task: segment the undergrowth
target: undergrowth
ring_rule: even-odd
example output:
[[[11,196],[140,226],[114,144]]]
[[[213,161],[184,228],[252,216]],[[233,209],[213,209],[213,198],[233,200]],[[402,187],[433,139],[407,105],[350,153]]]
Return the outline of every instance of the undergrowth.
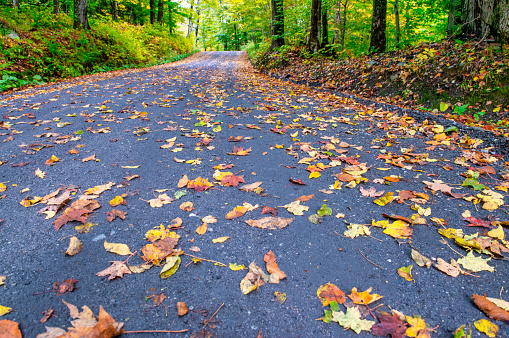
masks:
[[[71,17],[65,14],[53,15],[50,9],[18,12],[8,8],[1,8],[0,16],[0,91],[32,84],[39,84],[60,79],[125,68],[132,68],[162,64],[188,56],[193,47],[193,42],[179,34],[170,34],[167,27],[156,25],[135,26],[122,22],[115,22],[108,18],[90,19],[91,31],[73,30]],[[20,38],[12,38],[7,35],[13,30]]]

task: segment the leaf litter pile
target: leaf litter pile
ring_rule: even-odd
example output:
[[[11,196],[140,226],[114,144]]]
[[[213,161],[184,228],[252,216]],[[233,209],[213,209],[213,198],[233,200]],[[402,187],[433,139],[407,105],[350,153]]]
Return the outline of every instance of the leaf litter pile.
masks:
[[[60,91],[43,89],[0,102],[4,114],[0,126],[2,146],[0,196],[1,209],[0,336],[72,337],[77,335],[112,337],[131,332],[159,333],[176,332],[198,337],[233,335],[266,336],[366,335],[400,337],[468,337],[477,330],[490,337],[503,336],[509,319],[509,297],[504,287],[509,243],[505,236],[508,218],[509,165],[488,140],[459,131],[457,127],[414,118],[389,108],[361,105],[350,99],[274,80],[252,72],[243,54],[199,53],[185,63],[186,67],[158,67],[141,74],[134,72],[108,81],[71,84]],[[213,68],[216,61],[229,62],[229,68]]]

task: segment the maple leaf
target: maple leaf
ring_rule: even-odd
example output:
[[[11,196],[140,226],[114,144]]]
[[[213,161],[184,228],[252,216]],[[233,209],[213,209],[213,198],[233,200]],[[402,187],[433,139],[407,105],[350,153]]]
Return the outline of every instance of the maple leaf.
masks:
[[[168,237],[152,244],[146,244],[142,249],[143,256],[141,258],[148,262],[152,262],[155,265],[157,265],[164,259],[173,252],[173,248],[177,245],[179,239]]]
[[[41,171],[39,168],[35,170],[35,175],[40,178],[44,178],[46,174],[46,172]]]
[[[281,206],[282,207],[287,209],[287,211],[295,215],[303,215],[303,211],[305,211],[309,210],[309,207],[308,206],[300,205],[300,201],[295,201],[288,204]]]
[[[174,201],[176,200],[170,197],[166,194],[160,194],[155,198],[148,201],[149,205],[153,208],[158,208],[164,206],[162,205],[170,204]]]
[[[199,192],[207,190],[214,185],[205,178],[201,178],[201,176],[200,176],[194,180],[189,180],[187,184],[187,188],[190,189],[194,189]]]
[[[410,327],[408,327],[405,333],[409,337],[426,338],[430,338],[430,332],[429,334],[430,329],[426,328],[426,324],[424,320],[422,318],[418,317],[413,317],[407,316],[405,317]]]
[[[393,192],[387,192],[385,195],[379,198],[374,200],[373,203],[378,204],[376,205],[384,206],[390,203],[391,203],[394,198],[393,196]]]
[[[100,207],[99,202],[87,198],[83,196],[76,201],[72,203],[70,207],[69,207],[64,210],[62,215],[57,218],[54,223],[55,229],[58,231],[62,226],[71,221],[79,221],[85,224],[88,220],[89,214],[94,210]]]
[[[72,278],[61,282],[56,282],[53,284],[53,288],[56,293],[61,294],[66,294],[66,293],[74,291],[76,288],[75,284],[79,281],[77,280],[73,280]]]
[[[232,174],[233,175],[227,175],[222,178],[221,183],[224,186],[238,187],[239,183],[245,183],[244,177],[236,176]]]
[[[370,293],[372,289],[371,287],[365,291],[358,293],[357,292],[357,288],[353,287],[351,292],[352,292],[348,297],[356,304],[368,305],[384,297],[382,296],[381,296],[377,294],[370,294]]]
[[[357,224],[351,223],[347,228],[349,229],[344,232],[344,236],[351,238],[355,238],[362,235],[366,235],[370,236],[371,234],[369,227],[366,226],[362,224]]]
[[[380,321],[380,323],[373,325],[372,330],[373,335],[381,337],[385,337],[389,335],[393,338],[404,338],[406,330],[406,326],[399,317],[398,315],[394,314],[382,313],[378,318]]]
[[[121,211],[116,209],[112,209],[110,212],[106,213],[108,223],[109,222],[111,222],[117,217],[122,218],[120,219],[125,220],[125,216],[127,215],[127,212]]]
[[[19,324],[16,322],[9,320],[0,320],[0,337],[13,338],[22,338],[22,334],[19,328]]]
[[[272,217],[266,217],[256,220],[252,220],[252,219],[245,221],[249,226],[261,228],[265,229],[274,230],[283,228],[287,226],[293,222],[294,218]]]
[[[285,273],[279,269],[278,265],[276,262],[276,258],[273,252],[271,251],[270,251],[264,255],[264,262],[266,262],[266,268],[270,275],[271,275],[270,278],[273,279],[277,280],[277,282],[280,282],[278,281],[287,277]],[[278,278],[273,278],[273,276],[275,276]]]
[[[234,148],[231,153],[226,153],[229,155],[242,156],[246,156],[250,154],[251,150],[251,148],[245,149],[245,151],[242,147],[238,147],[234,146]]]
[[[376,191],[375,187],[371,187],[367,190],[362,187],[359,188],[359,189],[362,195],[366,197],[379,197],[383,195],[385,191],[384,190],[380,191]]]
[[[113,182],[108,182],[108,183],[90,188],[86,190],[85,190],[84,194],[87,195],[99,195],[103,192],[107,190],[110,190],[113,185],[115,185],[115,183]]]
[[[118,277],[123,278],[124,273],[125,274],[131,274],[131,272],[124,262],[120,261],[111,261],[112,265],[108,268],[97,273],[96,274],[97,276],[104,277],[110,275],[107,280],[111,280],[114,279]]]
[[[332,302],[336,302],[339,304],[343,304],[346,300],[344,292],[335,285],[328,282],[327,284],[320,286],[317,291],[317,295],[322,303],[324,307],[328,305]]]
[[[346,314],[343,312],[332,312],[332,320],[337,322],[346,329],[352,329],[355,333],[359,334],[363,330],[370,331],[375,322],[361,319],[361,315],[359,309],[356,307],[347,308]]]
[[[488,337],[492,338],[496,337],[499,330],[499,327],[495,324],[485,319],[481,319],[474,322],[474,326],[481,332],[485,333]]]
[[[231,136],[227,139],[227,141],[232,142],[238,142],[242,141],[243,137],[244,136],[239,136],[235,137]]]
[[[457,261],[460,264],[466,269],[474,272],[487,271],[491,272],[495,271],[494,267],[488,265],[487,262],[491,260],[491,258],[484,259],[480,256],[475,256],[472,251],[471,251],[467,253],[467,256],[462,258]]]

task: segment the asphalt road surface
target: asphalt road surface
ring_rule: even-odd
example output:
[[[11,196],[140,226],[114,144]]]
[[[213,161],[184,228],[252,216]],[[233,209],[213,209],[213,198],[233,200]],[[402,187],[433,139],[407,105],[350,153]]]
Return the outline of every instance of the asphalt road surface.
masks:
[[[468,251],[438,233],[438,229],[453,228],[481,236],[508,218],[504,204],[491,212],[482,208],[483,204],[428,189],[424,181],[441,180],[455,194],[475,197],[483,191],[461,186],[468,170],[490,166],[496,173],[481,172],[477,182],[505,196],[505,192],[494,188],[505,183],[502,150],[491,134],[464,128],[444,134],[443,130],[455,124],[418,113],[404,117],[396,107],[362,104],[354,100],[271,78],[253,71],[243,52],[204,52],[177,63],[146,69],[97,75],[0,97],[0,180],[5,186],[0,204],[0,276],[5,276],[5,285],[0,286],[0,304],[13,310],[0,318],[18,322],[24,337],[33,337],[46,331],[45,327],[70,328],[70,313],[63,300],[80,308],[86,304],[97,316],[100,306],[127,330],[189,330],[182,333],[126,333],[134,337],[192,336],[247,337],[323,337],[372,337],[366,330],[357,335],[335,323],[316,321],[325,314],[316,290],[329,281],[349,295],[354,287],[361,291],[370,288],[384,298],[369,305],[374,314],[394,309],[408,316],[419,315],[433,329],[430,336],[447,337],[462,324],[472,325],[475,336],[484,336],[475,329],[472,322],[486,317],[471,300],[473,294],[509,299],[507,283],[508,261],[494,258],[488,262],[495,272],[481,271],[451,277],[433,268],[419,267],[411,258],[412,247],[430,259],[459,260]],[[145,232],[180,217],[183,224],[176,229],[181,265],[170,278],[160,278],[161,266],[110,280],[95,275],[117,260],[131,266],[144,264],[142,248],[148,244]],[[248,270],[230,270],[230,262],[247,267],[253,262],[266,272],[265,253],[273,251],[280,269],[288,276],[277,283],[266,283],[245,296],[239,287]],[[56,231],[54,223],[89,188],[115,182],[95,199],[101,206],[88,214],[87,223],[97,224],[85,232],[75,228],[83,223],[71,220]],[[412,230],[411,238],[394,238],[370,223],[385,219],[382,213],[410,218],[417,200],[427,224],[403,225]],[[49,205],[40,202],[25,208],[20,201],[45,196],[60,188],[71,193],[52,219],[39,211]],[[249,192],[219,184],[213,177],[218,164],[233,164],[233,168],[220,170],[243,177],[244,184],[262,182],[258,190]],[[249,226],[246,221],[273,215],[261,213],[264,206],[278,209],[278,217],[294,219],[287,227],[273,230]],[[374,204],[375,197],[363,197],[359,187],[398,194],[407,189],[411,199],[394,200],[385,206]],[[185,174],[191,182],[201,176],[215,185],[204,191],[177,186]],[[302,215],[294,215],[283,207],[301,196],[313,195]],[[349,238],[344,234],[350,224],[364,224],[372,235]],[[105,251],[104,242],[126,244],[134,255],[119,255]],[[225,215],[246,202],[257,208],[229,221]],[[84,249],[74,256],[64,254],[73,235],[81,241]],[[492,228],[466,226],[465,209]],[[147,201],[164,194],[176,200],[153,208]],[[106,213],[114,209],[127,213],[124,220],[118,218],[108,223]],[[324,204],[333,210],[313,223],[309,220]],[[412,266],[412,282],[397,274],[398,268]],[[70,279],[77,280],[73,291],[65,292],[58,284]],[[178,317],[177,302],[185,302],[190,312]],[[203,236],[196,232],[204,217],[209,222]],[[123,196],[124,204],[113,207],[108,203],[117,196]],[[508,326],[498,321],[501,337],[509,334]],[[42,325],[43,312],[52,308],[54,314]],[[276,291],[287,295],[282,305],[274,299]],[[244,156],[234,155],[234,147],[251,150]],[[181,210],[183,202],[192,202],[194,210]],[[367,320],[374,320],[364,306],[360,305]],[[211,240],[228,236],[226,241],[214,244]],[[50,165],[45,163],[54,156],[60,159]],[[196,264],[190,255],[204,259]]]

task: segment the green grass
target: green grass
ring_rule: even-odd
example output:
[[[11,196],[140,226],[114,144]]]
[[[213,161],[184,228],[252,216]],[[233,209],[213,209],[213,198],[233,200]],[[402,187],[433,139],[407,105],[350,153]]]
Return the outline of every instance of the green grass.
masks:
[[[125,68],[132,68],[165,63],[188,56],[193,48],[192,41],[178,34],[170,34],[165,26],[154,25],[136,26],[121,22],[115,22],[105,18],[90,19],[91,30],[87,31],[73,30],[71,18],[65,14],[53,15],[50,10],[29,10],[19,13],[9,8],[2,8],[0,12],[0,80],[0,91],[32,84],[38,84],[59,79]],[[5,36],[13,29],[21,38],[12,39]]]

